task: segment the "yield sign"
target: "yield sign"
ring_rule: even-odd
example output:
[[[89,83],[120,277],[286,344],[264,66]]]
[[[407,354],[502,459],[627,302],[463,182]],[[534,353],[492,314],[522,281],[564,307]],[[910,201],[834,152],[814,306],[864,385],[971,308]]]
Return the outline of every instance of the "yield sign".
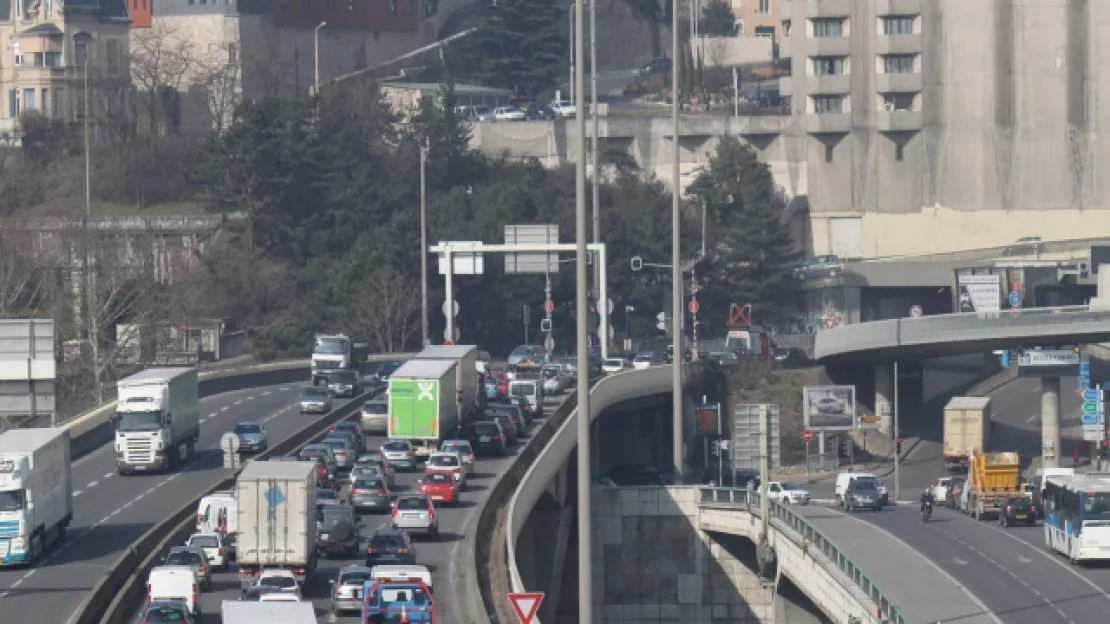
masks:
[[[545,596],[544,592],[525,593],[511,593],[508,595],[513,607],[523,624],[531,624],[532,619],[534,618]]]

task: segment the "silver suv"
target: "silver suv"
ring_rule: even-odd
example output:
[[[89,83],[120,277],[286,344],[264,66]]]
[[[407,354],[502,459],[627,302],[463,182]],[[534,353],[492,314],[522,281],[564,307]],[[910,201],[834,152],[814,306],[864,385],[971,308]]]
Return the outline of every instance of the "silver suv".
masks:
[[[439,522],[433,502],[429,496],[422,494],[405,494],[399,497],[393,508],[391,526],[396,529],[402,529],[411,534],[424,534],[433,540],[438,539],[439,529]]]
[[[363,605],[362,594],[364,582],[370,580],[372,572],[369,567],[354,565],[341,568],[336,579],[329,580],[332,586],[331,597],[331,610],[333,614],[352,611],[361,611]]]

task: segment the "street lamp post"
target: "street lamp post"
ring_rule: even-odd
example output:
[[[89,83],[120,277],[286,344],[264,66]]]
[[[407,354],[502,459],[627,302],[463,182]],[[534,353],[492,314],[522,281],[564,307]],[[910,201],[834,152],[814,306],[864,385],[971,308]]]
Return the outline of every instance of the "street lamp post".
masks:
[[[319,34],[321,29],[325,27],[328,22],[323,21],[315,27],[314,32],[314,76],[313,95],[318,94],[320,82],[320,65],[319,42]]]
[[[684,464],[682,377],[682,363],[684,359],[683,336],[682,282],[680,248],[680,198],[681,190],[679,109],[680,105],[679,82],[680,71],[676,56],[680,53],[679,12],[676,4],[672,10],[672,212],[672,313],[673,321],[672,410],[672,430],[673,438],[672,459],[676,477],[681,481],[683,476]]]
[[[420,228],[421,240],[420,244],[421,270],[421,318],[422,344],[425,348],[430,345],[429,328],[428,293],[428,277],[427,256],[428,252],[427,233],[427,203],[426,180],[426,167],[430,146],[427,140],[420,148]]]
[[[629,316],[630,312],[635,310],[634,306],[628,305],[625,306],[626,320],[626,340],[631,348],[631,344],[630,323]]]
[[[600,220],[599,195],[600,173],[599,137],[597,57],[597,49],[596,36],[597,25],[596,12],[597,0],[590,0],[590,53],[591,107],[590,111],[592,127],[591,142],[592,170],[592,242],[596,244],[600,242]],[[594,269],[592,277],[595,288],[600,279],[600,267],[598,262]],[[598,301],[599,313],[607,313],[603,308],[609,303]],[[600,341],[608,341],[608,336],[600,336]]]
[[[569,8],[568,13],[568,38],[569,78],[569,101],[575,102],[576,57],[575,48],[576,47],[575,10],[576,4],[572,4]]]

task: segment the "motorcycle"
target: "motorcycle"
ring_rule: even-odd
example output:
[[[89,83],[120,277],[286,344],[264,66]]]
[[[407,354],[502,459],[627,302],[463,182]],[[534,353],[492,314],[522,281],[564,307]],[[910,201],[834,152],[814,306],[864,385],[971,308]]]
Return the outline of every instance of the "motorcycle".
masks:
[[[932,514],[933,508],[932,503],[926,503],[921,504],[921,514],[922,522],[926,522],[930,520]]]

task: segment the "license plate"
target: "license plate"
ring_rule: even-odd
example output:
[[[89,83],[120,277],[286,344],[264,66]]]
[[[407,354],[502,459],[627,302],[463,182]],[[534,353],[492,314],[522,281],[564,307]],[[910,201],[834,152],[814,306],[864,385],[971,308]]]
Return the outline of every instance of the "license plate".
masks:
[[[1027,519],[1027,515],[1025,514],[1017,514],[1016,517],[1018,519]]]
[[[483,443],[487,443],[491,442],[492,437],[488,436],[481,436],[479,441]]]
[[[325,540],[329,539],[329,534],[325,533],[321,534],[321,539]]]
[[[433,495],[432,498],[433,500],[440,501],[444,500],[445,497],[441,495]]]
[[[404,516],[406,518],[421,518],[423,514],[417,513],[405,513]]]

